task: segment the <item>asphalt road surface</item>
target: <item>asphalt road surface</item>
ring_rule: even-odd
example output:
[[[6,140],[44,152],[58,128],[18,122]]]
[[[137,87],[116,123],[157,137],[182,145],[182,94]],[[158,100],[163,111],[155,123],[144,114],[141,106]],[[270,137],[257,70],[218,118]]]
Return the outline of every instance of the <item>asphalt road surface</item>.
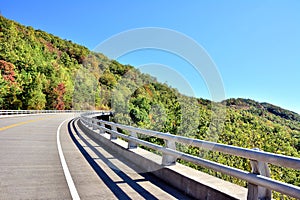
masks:
[[[20,116],[0,118],[0,199],[114,199],[188,199],[188,197],[165,184],[155,177],[150,174],[142,174],[137,172],[136,165],[119,157],[118,155],[107,151],[87,137],[77,126],[75,118],[75,114],[43,114],[39,115]]]

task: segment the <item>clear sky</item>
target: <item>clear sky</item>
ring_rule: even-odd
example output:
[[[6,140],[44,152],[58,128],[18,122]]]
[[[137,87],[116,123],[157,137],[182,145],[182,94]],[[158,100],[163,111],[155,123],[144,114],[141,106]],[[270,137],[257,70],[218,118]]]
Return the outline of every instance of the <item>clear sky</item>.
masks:
[[[130,29],[146,27],[161,27],[175,30],[192,38],[204,48],[215,63],[222,77],[225,90],[226,98],[236,97],[249,98],[262,102],[268,102],[296,112],[300,113],[300,0],[249,0],[244,1],[236,0],[198,0],[184,1],[174,0],[170,1],[162,0],[141,1],[137,0],[112,0],[108,1],[102,0],[71,1],[67,0],[36,1],[30,0],[23,1],[11,0],[0,0],[0,9],[3,16],[29,26],[49,32],[60,37],[83,45],[92,50],[100,43],[111,36]],[[211,99],[203,80],[193,76],[193,72],[186,62],[173,55],[163,52],[146,50],[131,53],[120,58],[120,62],[137,66],[149,63],[158,63],[172,69],[187,79],[193,91],[196,96]],[[158,72],[159,80],[164,81],[179,88],[182,92],[190,93],[181,87],[162,70],[153,70]]]

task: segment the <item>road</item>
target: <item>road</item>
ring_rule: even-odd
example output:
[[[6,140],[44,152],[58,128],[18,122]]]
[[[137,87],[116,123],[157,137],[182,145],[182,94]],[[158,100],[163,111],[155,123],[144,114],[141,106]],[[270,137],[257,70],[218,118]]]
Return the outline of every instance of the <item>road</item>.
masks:
[[[0,199],[93,199],[188,199],[188,197],[165,184],[155,177],[147,173],[138,173],[139,169],[132,163],[123,159],[113,152],[109,152],[90,139],[78,128],[74,114],[44,114],[19,117],[0,118]]]

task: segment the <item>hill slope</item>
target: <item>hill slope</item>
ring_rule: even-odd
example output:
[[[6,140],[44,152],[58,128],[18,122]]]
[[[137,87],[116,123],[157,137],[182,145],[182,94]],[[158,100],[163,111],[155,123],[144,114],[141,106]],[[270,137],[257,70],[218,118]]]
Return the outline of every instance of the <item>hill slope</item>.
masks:
[[[229,99],[223,102],[224,104],[225,102],[227,106],[233,107],[237,107],[247,109],[252,109],[252,110],[255,114],[255,109],[257,114],[258,111],[262,112],[261,114],[265,113],[263,112],[268,112],[275,115],[288,120],[292,120],[300,122],[300,115],[296,113],[279,107],[265,102],[264,103],[260,103],[252,100],[250,99],[245,99],[239,98],[237,99]]]
[[[0,109],[111,109],[115,110],[114,121],[121,123],[200,139],[211,140],[232,145],[249,148],[257,147],[266,151],[299,157],[300,147],[300,115],[266,103],[260,103],[246,99],[231,99],[224,101],[222,105],[227,105],[225,117],[221,119],[217,112],[212,110],[212,105],[222,106],[208,100],[192,98],[180,94],[177,90],[156,81],[154,77],[141,73],[133,67],[128,65],[123,65],[98,53],[91,52],[87,48],[59,38],[43,31],[24,26],[0,16]],[[200,149],[182,146],[177,146],[182,150],[192,154],[245,170],[250,170],[249,161],[239,158],[218,153],[206,152]],[[300,186],[300,171],[271,166],[273,178]],[[185,162],[186,164],[224,179],[243,185],[244,182]],[[150,137],[145,140],[162,144],[162,140]],[[225,121],[220,125],[217,120]],[[215,121],[210,119],[215,115]]]

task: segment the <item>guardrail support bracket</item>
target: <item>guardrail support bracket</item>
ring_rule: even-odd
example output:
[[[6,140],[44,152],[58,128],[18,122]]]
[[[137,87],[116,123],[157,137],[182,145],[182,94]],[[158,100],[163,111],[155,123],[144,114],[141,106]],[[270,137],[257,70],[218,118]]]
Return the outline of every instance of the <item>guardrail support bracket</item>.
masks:
[[[103,128],[101,127],[105,127],[105,126],[101,121],[100,124],[101,128],[100,129],[99,127],[99,132],[100,134],[104,134],[105,132]]]
[[[110,135],[110,140],[114,140],[117,139],[117,135],[112,133]],[[117,128],[114,124],[112,127],[113,132],[114,131],[117,132]]]
[[[128,141],[128,149],[133,149],[137,148],[137,143],[136,142]],[[134,131],[130,132],[130,135],[133,137],[137,138],[137,136],[136,132],[132,132]]]
[[[173,165],[176,164],[176,160],[177,158],[171,155],[167,154],[163,154],[162,159],[162,165],[167,166]],[[165,140],[166,148],[170,148],[171,149],[176,150],[176,145],[174,140]]]
[[[247,200],[271,200],[272,198],[272,192],[271,190],[251,183],[248,183],[248,191]],[[252,173],[268,177],[270,177],[270,170],[267,163],[266,163],[259,161],[254,160],[250,160],[250,162],[252,169]],[[261,151],[257,148],[253,149],[256,150]]]

